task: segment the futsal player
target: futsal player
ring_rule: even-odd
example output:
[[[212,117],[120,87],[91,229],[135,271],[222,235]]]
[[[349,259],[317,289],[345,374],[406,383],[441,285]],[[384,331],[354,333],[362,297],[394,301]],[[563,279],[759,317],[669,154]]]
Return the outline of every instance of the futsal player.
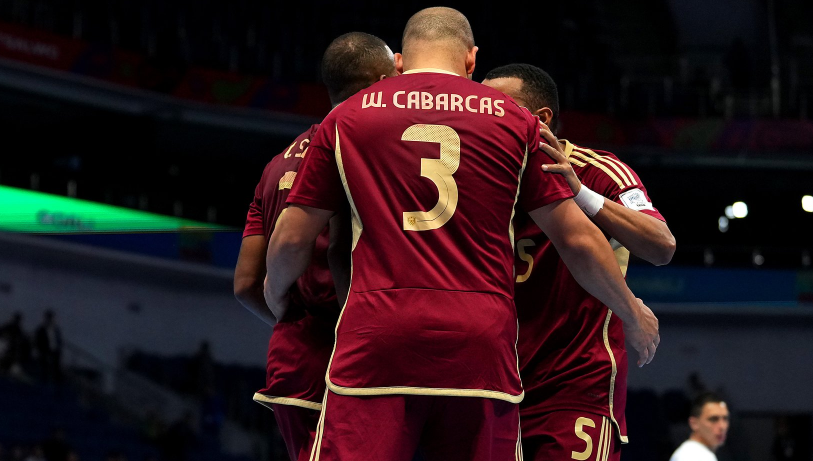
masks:
[[[554,246],[537,226],[522,214],[515,218],[517,233],[517,272],[515,294],[520,330],[518,345],[520,370],[527,396],[520,405],[523,445],[526,458],[537,461],[553,459],[600,460],[620,460],[620,443],[627,443],[625,416],[627,372],[624,325],[610,309],[582,288],[568,269]],[[489,71],[483,83],[504,93],[539,117],[546,125],[543,134],[549,144],[542,147],[557,164],[544,166],[546,171],[564,176],[583,211],[610,237],[619,266],[625,274],[630,252],[656,265],[668,264],[675,250],[675,240],[661,215],[654,207],[638,175],[611,153],[577,146],[566,140],[558,140],[548,126],[555,128],[558,123],[559,109],[557,89],[554,80],[543,70],[529,64],[512,64]]]
[[[289,308],[285,293],[307,264],[314,239],[335,211],[349,202],[353,224],[351,289],[336,330],[337,336],[327,376],[328,387],[311,460],[410,460],[419,444],[427,460],[507,460],[520,458],[518,405],[523,396],[516,359],[516,317],[513,302],[513,218],[515,206],[530,213],[558,246],[582,281],[638,327],[635,342],[648,362],[658,343],[656,318],[628,291],[606,239],[569,197],[573,195],[562,176],[544,174],[540,165],[551,160],[539,150],[538,120],[501,93],[470,80],[477,50],[468,21],[460,12],[446,8],[431,8],[419,12],[408,21],[403,38],[403,56],[396,54],[396,67],[404,74],[378,83],[348,99],[325,119],[315,136],[269,246],[265,298],[277,317],[283,317]]]
[[[339,310],[327,258],[329,241],[328,228],[319,234],[309,266],[290,293],[292,307],[287,316],[278,323],[265,303],[262,288],[266,272],[265,261],[268,241],[277,220],[287,206],[286,199],[296,179],[298,170],[319,125],[313,125],[265,167],[249,209],[234,281],[235,295],[244,306],[274,328],[268,347],[266,387],[254,394],[254,400],[273,409],[292,461],[307,459],[325,389],[325,374],[333,345],[334,329]],[[336,38],[326,50],[322,63],[322,75],[334,107],[358,91],[385,77],[396,75],[392,53],[383,41],[369,34],[353,32]]]

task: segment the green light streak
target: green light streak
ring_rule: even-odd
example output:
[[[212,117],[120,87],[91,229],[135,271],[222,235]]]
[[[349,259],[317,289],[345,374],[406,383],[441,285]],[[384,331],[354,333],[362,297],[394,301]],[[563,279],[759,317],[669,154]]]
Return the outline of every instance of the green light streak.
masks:
[[[234,230],[229,227],[140,211],[83,200],[59,196],[4,186],[0,186],[0,231],[61,234],[66,233],[126,233],[149,232],[214,231],[223,231]]]

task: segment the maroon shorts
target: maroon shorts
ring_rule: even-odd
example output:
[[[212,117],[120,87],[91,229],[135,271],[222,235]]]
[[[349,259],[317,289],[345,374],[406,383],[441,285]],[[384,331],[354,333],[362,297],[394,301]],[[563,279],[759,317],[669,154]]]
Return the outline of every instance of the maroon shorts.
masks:
[[[565,460],[620,461],[621,446],[615,426],[609,418],[581,411],[561,410],[538,415],[522,420],[524,431],[522,438],[523,451],[527,460],[532,461]]]
[[[291,405],[271,404],[279,428],[284,441],[291,461],[308,461],[311,447],[315,436],[319,418],[319,411],[313,410]]]
[[[499,400],[469,397],[398,395],[366,396],[343,396],[329,391],[326,396],[315,444],[310,457],[310,461],[367,461],[372,460],[411,461],[418,451],[426,461],[516,461],[521,459],[521,448],[518,442],[519,432],[518,405]]]

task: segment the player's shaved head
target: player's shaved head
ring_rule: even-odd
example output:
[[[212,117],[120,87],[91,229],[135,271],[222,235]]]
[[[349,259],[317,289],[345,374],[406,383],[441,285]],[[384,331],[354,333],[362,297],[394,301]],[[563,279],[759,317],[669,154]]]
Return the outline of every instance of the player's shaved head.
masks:
[[[323,82],[327,87],[332,104],[336,105],[379,80],[381,76],[392,76],[396,74],[392,52],[383,40],[372,35],[361,32],[351,32],[340,36],[331,42],[323,56],[321,68]]]
[[[408,21],[403,34],[402,43],[403,52],[406,56],[414,46],[419,43],[439,48],[444,48],[452,50],[469,51],[475,44],[472,30],[468,20],[464,15],[455,9],[444,7],[433,7],[424,9],[413,15]]]
[[[559,102],[557,86],[551,76],[540,68],[529,64],[516,63],[494,68],[486,75],[485,80],[508,79],[514,78],[521,81],[518,95],[508,94],[532,112],[547,107],[553,112],[550,127],[554,134],[558,128],[559,120]]]

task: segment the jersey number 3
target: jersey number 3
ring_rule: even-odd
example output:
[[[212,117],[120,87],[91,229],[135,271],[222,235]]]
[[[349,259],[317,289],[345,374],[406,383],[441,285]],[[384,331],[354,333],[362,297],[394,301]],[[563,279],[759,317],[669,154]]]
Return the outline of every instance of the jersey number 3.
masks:
[[[456,131],[449,126],[419,124],[411,126],[404,131],[401,140],[406,141],[440,143],[440,157],[436,159],[421,158],[421,176],[431,180],[438,189],[439,195],[437,204],[430,211],[415,211],[403,213],[403,229],[407,231],[421,231],[438,229],[447,223],[455,212],[458,202],[458,188],[453,176],[459,167],[461,154],[460,139]]]

